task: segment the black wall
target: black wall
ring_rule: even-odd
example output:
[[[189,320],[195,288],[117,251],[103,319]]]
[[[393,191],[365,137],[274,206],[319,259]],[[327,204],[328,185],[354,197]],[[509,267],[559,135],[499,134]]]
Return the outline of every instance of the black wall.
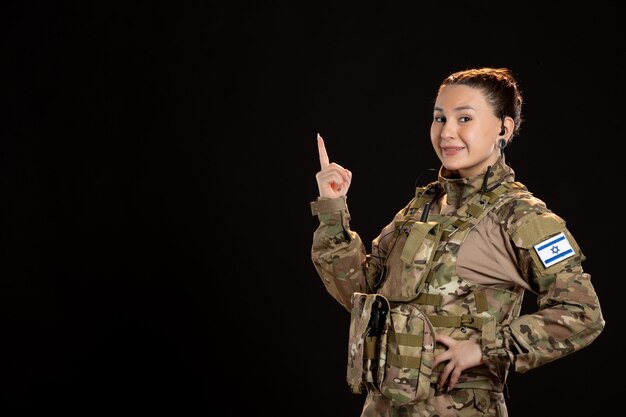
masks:
[[[326,292],[310,261],[311,238],[318,221],[310,215],[309,202],[317,197],[317,131],[324,135],[330,157],[355,173],[349,197],[354,227],[367,243],[412,196],[415,179],[427,169],[440,167],[429,141],[432,104],[439,82],[452,71],[472,66],[507,66],[516,73],[525,96],[525,124],[506,155],[521,180],[565,220],[587,257],[586,263],[601,300],[608,327],[592,345],[570,356],[526,374],[511,374],[508,385],[510,416],[599,415],[617,393],[607,375],[621,376],[617,338],[621,292],[610,280],[620,278],[620,237],[621,157],[624,70],[618,63],[624,55],[617,2],[531,6],[501,2],[446,3],[386,2],[228,2],[13,2],[2,5],[2,108],[0,170],[2,193],[1,323],[0,412],[11,409],[42,412],[167,411],[181,416],[223,410],[232,415],[317,416],[359,416],[363,398],[350,393],[345,378],[349,316]]]

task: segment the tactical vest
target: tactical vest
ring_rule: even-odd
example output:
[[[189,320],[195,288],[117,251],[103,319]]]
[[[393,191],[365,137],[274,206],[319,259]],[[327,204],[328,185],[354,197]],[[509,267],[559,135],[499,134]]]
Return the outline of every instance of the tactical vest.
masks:
[[[423,213],[425,205],[436,197],[438,184],[434,183],[416,189],[416,196],[396,222],[396,232],[385,260],[385,274],[375,294],[354,293],[351,326],[348,380],[354,392],[359,392],[363,383],[371,384],[398,405],[419,401],[427,396],[430,383],[435,383],[444,364],[434,369],[430,366],[433,356],[446,349],[434,344],[434,333],[447,335],[457,340],[479,337],[483,348],[496,342],[496,324],[505,324],[519,316],[523,297],[523,288],[515,286],[512,290],[474,284],[462,280],[456,273],[456,264],[459,248],[471,230],[489,213],[497,210],[520,195],[530,195],[525,186],[518,182],[503,182],[487,192],[473,195],[451,215],[431,215],[423,222],[418,215]],[[501,392],[507,375],[508,364],[498,364],[495,370],[492,363],[465,370],[456,387],[492,389]],[[356,358],[352,355],[359,342],[359,327],[363,331],[363,368],[354,367]],[[372,312],[377,311],[384,316],[384,325],[378,331],[373,328]]]

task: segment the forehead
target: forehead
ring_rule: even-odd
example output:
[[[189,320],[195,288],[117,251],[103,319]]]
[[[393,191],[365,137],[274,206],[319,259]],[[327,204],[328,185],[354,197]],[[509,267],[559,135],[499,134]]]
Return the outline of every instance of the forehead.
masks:
[[[465,109],[469,108],[477,110],[491,109],[484,94],[480,89],[464,85],[445,85],[442,89],[436,99],[435,103],[435,107],[444,111],[453,111],[456,109]]]

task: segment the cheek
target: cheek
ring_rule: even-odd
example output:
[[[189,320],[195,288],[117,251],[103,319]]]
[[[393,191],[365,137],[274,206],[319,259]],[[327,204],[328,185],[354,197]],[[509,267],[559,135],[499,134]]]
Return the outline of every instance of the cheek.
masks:
[[[438,143],[434,141],[431,141],[431,144],[434,150],[437,154],[440,154],[440,149]]]
[[[436,149],[438,148],[439,136],[440,136],[438,127],[435,124],[431,125],[430,134],[431,142],[434,148]]]

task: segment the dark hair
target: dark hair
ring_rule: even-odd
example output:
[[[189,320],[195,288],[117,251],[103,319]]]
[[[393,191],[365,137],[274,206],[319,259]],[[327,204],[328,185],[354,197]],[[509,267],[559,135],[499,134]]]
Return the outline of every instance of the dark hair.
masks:
[[[523,100],[521,92],[511,71],[506,68],[494,68],[484,67],[464,70],[453,73],[446,78],[439,87],[438,95],[446,85],[464,85],[479,89],[483,92],[487,100],[492,107],[495,115],[503,120],[507,115],[513,118],[515,127],[511,138],[519,133],[522,121],[522,106]]]

